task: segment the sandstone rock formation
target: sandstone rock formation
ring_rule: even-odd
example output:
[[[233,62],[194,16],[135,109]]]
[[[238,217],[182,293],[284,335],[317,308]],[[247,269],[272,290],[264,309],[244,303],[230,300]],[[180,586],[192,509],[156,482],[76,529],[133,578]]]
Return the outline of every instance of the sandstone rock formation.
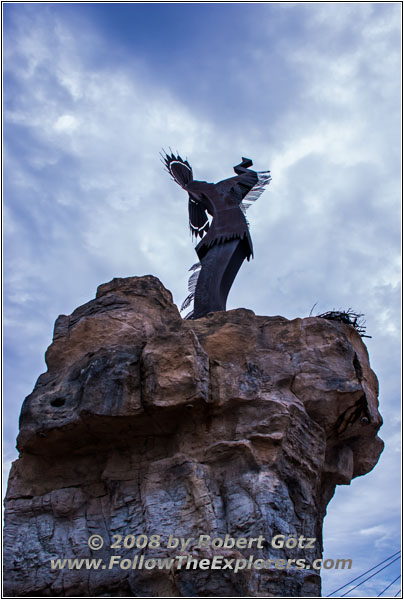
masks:
[[[56,321],[53,342],[46,352],[47,373],[41,375],[22,407],[18,443],[20,458],[13,463],[6,499],[4,594],[11,596],[320,596],[320,571],[310,565],[322,555],[322,521],[337,484],[349,484],[352,478],[368,473],[375,465],[384,445],[376,435],[382,421],[377,408],[378,385],[362,340],[351,326],[314,317],[290,320],[280,317],[256,316],[252,311],[243,309],[214,313],[194,322],[182,320],[169,292],[152,276],[117,279],[100,286],[95,299]],[[179,568],[178,554],[211,559],[216,555],[237,559],[284,559],[284,563],[243,569]],[[208,544],[198,548],[201,534],[224,540],[226,536],[258,540],[245,547],[214,548]],[[105,565],[98,568],[52,568],[51,561],[59,558],[102,558]],[[133,568],[133,559],[174,557],[172,568]],[[191,539],[185,552],[167,546],[170,535]],[[101,535],[105,543],[100,550],[90,549],[87,542],[91,535]],[[292,540],[287,547],[272,547],[272,540],[281,534]],[[311,547],[292,547],[302,537],[316,540]],[[154,535],[159,536],[158,547],[140,547]],[[112,555],[131,560],[109,567]],[[294,561],[304,558],[307,564],[303,569]]]

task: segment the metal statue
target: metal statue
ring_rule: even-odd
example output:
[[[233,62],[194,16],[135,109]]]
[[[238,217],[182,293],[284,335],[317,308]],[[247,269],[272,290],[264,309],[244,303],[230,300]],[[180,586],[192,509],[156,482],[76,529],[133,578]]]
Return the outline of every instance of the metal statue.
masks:
[[[188,161],[177,155],[164,153],[163,161],[169,174],[189,194],[189,223],[192,235],[196,238],[202,238],[195,248],[200,262],[191,267],[192,274],[188,283],[189,294],[180,310],[186,309],[194,300],[193,310],[186,315],[185,319],[197,319],[205,316],[210,312],[226,310],[226,301],[233,282],[244,260],[253,256],[253,248],[245,213],[246,209],[260,196],[271,179],[269,171],[257,172],[249,168],[253,165],[252,160],[242,157],[241,163],[233,168],[237,176],[214,183],[194,180],[192,169]],[[208,216],[212,217],[211,223]]]

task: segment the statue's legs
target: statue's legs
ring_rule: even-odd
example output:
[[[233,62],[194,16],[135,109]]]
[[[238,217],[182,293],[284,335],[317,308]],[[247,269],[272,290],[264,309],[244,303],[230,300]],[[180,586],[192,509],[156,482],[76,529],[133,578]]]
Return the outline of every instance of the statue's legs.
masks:
[[[195,292],[194,304],[193,319],[201,318],[210,312],[221,311],[226,310],[226,305],[227,297],[233,282],[245,258],[245,253],[241,240],[236,239],[224,243],[216,244],[210,248],[206,255],[201,261],[201,268]]]

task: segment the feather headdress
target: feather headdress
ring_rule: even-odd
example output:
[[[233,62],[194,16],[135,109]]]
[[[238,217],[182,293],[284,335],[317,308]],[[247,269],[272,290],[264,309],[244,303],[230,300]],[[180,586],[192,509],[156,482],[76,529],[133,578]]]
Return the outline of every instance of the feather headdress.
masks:
[[[165,165],[167,171],[177,184],[184,188],[187,184],[193,181],[193,174],[192,169],[190,165],[187,160],[183,160],[180,155],[175,156],[173,152],[169,155],[163,149],[164,155],[161,154],[163,164]]]
[[[167,171],[176,183],[185,189],[188,184],[193,181],[193,175],[192,168],[187,159],[185,161],[177,152],[176,156],[170,149],[171,153],[169,156],[163,149],[162,161],[165,166]],[[188,213],[189,211],[189,225],[192,236],[197,237],[202,237],[209,229],[209,220],[206,212],[202,205],[194,200],[189,193]]]

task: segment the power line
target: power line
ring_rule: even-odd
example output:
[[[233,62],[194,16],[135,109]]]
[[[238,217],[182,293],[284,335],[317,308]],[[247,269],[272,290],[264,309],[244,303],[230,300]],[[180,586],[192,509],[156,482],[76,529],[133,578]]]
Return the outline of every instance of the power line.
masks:
[[[394,597],[397,597],[401,592],[401,588],[395,595]]]
[[[399,551],[392,555],[382,561],[370,569],[366,571],[347,583],[342,586],[331,593],[326,597],[328,597],[332,596],[332,595],[356,581],[379,566],[381,565],[395,556],[401,552]]]
[[[352,588],[351,588],[340,597],[342,597],[346,596],[349,593],[373,577],[395,562],[401,558],[398,556],[389,563],[380,569],[358,584]]]
[[[395,580],[390,583],[387,587],[382,590],[383,591],[379,593],[377,597],[379,597],[397,581],[401,576],[401,573]]]

